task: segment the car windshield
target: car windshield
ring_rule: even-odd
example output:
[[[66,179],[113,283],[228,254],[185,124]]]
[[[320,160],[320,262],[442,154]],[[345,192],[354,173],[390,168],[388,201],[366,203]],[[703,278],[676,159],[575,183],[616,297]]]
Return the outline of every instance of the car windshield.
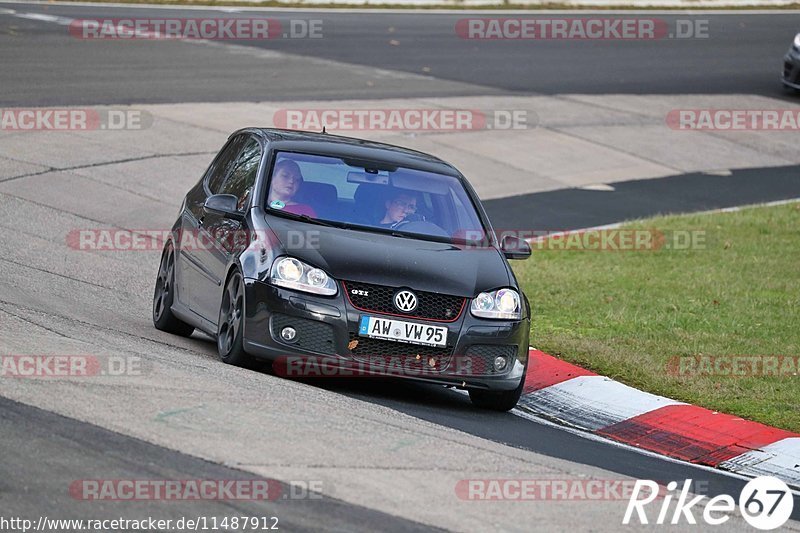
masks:
[[[448,242],[461,242],[482,238],[484,230],[481,220],[467,192],[459,179],[447,175],[369,161],[357,161],[327,156],[290,152],[278,152],[270,175],[266,207],[270,212],[300,216],[304,219],[367,231],[412,235],[419,238]]]

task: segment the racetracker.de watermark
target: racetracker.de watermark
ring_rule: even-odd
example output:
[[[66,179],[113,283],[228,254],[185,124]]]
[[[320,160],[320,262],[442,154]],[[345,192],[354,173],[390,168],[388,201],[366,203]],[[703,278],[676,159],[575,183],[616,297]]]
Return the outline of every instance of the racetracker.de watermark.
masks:
[[[316,500],[322,498],[323,482],[319,480],[299,480],[282,483],[274,479],[257,478],[251,479],[85,479],[73,481],[69,486],[69,494],[73,499],[85,501],[262,501],[287,500]]]
[[[74,19],[69,26],[69,32],[72,37],[84,40],[252,40],[287,39],[315,39],[323,37],[323,21],[319,19],[293,19],[286,21],[269,18],[123,18],[101,19]]]
[[[0,355],[0,378],[40,379],[79,378],[94,378],[104,376],[139,376],[149,373],[150,365],[137,356],[106,356],[84,355]]]
[[[774,109],[672,109],[666,116],[666,123],[672,130],[687,131],[784,131],[795,132],[800,131],[800,108]]]
[[[192,230],[150,229],[133,230],[110,228],[88,228],[70,230],[66,236],[66,243],[69,248],[80,251],[149,252],[161,252],[169,239],[181,250],[208,251],[223,249],[231,251],[259,247],[270,248],[280,245],[288,250],[319,249],[320,235],[319,230],[287,230],[280,237],[272,231],[241,230],[231,231],[222,228],[216,231],[212,228]]]
[[[150,229],[133,230],[112,228],[91,228],[70,230],[65,237],[68,248],[79,251],[160,252],[170,238],[179,249],[204,251],[223,249],[230,251],[259,247],[270,248],[281,246],[288,250],[319,250],[321,235],[319,230],[289,230],[279,235],[270,230],[256,231],[218,229],[208,228],[192,230]],[[603,229],[567,230],[502,229],[494,231],[498,242],[510,237],[511,244],[506,243],[505,249],[513,251],[514,239],[527,241],[531,250],[639,252],[663,250],[706,250],[709,243],[708,231],[701,229],[663,230],[655,229]],[[456,230],[451,236],[457,246],[464,250],[484,250],[492,248],[492,240],[483,230]]]
[[[633,494],[638,480],[632,479],[567,479],[528,478],[524,479],[464,479],[457,482],[455,488],[456,495],[460,500],[477,501],[629,501]],[[653,496],[657,498],[665,492],[665,487],[656,485]]]
[[[406,353],[389,356],[380,354],[358,353],[358,360],[349,360],[315,356],[292,355],[278,356],[273,363],[273,371],[277,376],[292,379],[341,378],[418,377],[430,377],[443,371],[459,376],[483,376],[493,374],[497,372],[490,361],[483,357],[467,355],[454,355],[448,358],[440,358],[427,355],[424,350],[409,343],[401,343],[407,347]],[[404,325],[406,335],[410,336],[416,332],[418,338],[425,338],[426,326],[408,323]],[[507,357],[502,363],[502,369],[512,368],[513,360]],[[360,340],[351,340],[348,349],[356,350]]]
[[[273,122],[276,128],[310,131],[326,130],[349,131],[439,131],[444,132],[486,130],[522,130],[536,127],[539,119],[534,112],[520,109],[496,110],[416,108],[410,109],[391,108],[373,109],[316,108],[314,109],[280,109],[273,115]]]
[[[501,243],[510,238],[504,246],[506,250],[513,251],[516,243],[526,240],[532,251],[581,251],[642,252],[662,250],[703,250],[707,248],[707,231],[702,229],[663,230],[653,229],[598,228],[598,229],[567,230],[499,229],[495,230],[497,241]],[[464,249],[484,249],[491,246],[491,241],[482,230],[462,230],[454,234]]]
[[[677,356],[670,358],[667,364],[667,373],[674,376],[700,377],[705,376],[732,377],[797,377],[800,370],[800,356],[776,355],[693,355],[691,356]]]
[[[527,18],[487,17],[482,18],[465,18],[458,20],[455,26],[455,32],[461,39],[478,40],[643,40],[709,38],[709,21],[705,19],[677,19],[673,23],[660,18],[626,17],[585,17],[579,18],[545,17]]]
[[[78,131],[101,130],[113,131],[136,130],[142,130],[150,127],[154,121],[152,115],[147,111],[135,109],[60,108],[6,108],[0,110],[0,130],[5,131]]]

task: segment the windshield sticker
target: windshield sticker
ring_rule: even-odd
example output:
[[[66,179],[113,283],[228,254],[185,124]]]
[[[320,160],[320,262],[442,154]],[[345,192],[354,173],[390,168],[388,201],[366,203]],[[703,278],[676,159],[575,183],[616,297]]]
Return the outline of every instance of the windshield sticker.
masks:
[[[276,209],[283,209],[286,205],[283,201],[279,200],[274,200],[269,204],[271,208]]]

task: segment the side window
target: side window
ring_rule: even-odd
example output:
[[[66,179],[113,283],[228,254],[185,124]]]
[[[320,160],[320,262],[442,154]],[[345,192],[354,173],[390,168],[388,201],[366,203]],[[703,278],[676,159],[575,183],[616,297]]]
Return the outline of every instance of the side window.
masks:
[[[261,158],[261,149],[259,143],[254,138],[249,137],[246,141],[242,150],[232,166],[233,169],[225,180],[220,189],[219,194],[232,194],[238,198],[238,207],[240,211],[244,211],[247,206],[254,186],[259,165]]]
[[[230,170],[240,151],[245,138],[242,136],[238,136],[226,145],[221,153],[217,157],[208,172],[206,178],[206,185],[212,194],[218,194],[225,178]]]

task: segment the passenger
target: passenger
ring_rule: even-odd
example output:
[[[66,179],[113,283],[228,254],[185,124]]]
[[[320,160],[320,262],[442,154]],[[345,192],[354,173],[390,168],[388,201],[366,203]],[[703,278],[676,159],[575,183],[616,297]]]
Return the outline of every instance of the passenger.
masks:
[[[296,202],[294,198],[302,185],[303,179],[301,169],[297,163],[287,158],[277,162],[273,171],[270,190],[267,204],[270,208],[280,210],[299,215],[306,215],[313,218],[317,217],[315,210],[309,205]]]
[[[417,199],[412,193],[400,191],[393,195],[390,199],[385,202],[385,215],[378,225],[382,227],[393,228],[403,222],[418,220],[415,215],[417,208]]]

